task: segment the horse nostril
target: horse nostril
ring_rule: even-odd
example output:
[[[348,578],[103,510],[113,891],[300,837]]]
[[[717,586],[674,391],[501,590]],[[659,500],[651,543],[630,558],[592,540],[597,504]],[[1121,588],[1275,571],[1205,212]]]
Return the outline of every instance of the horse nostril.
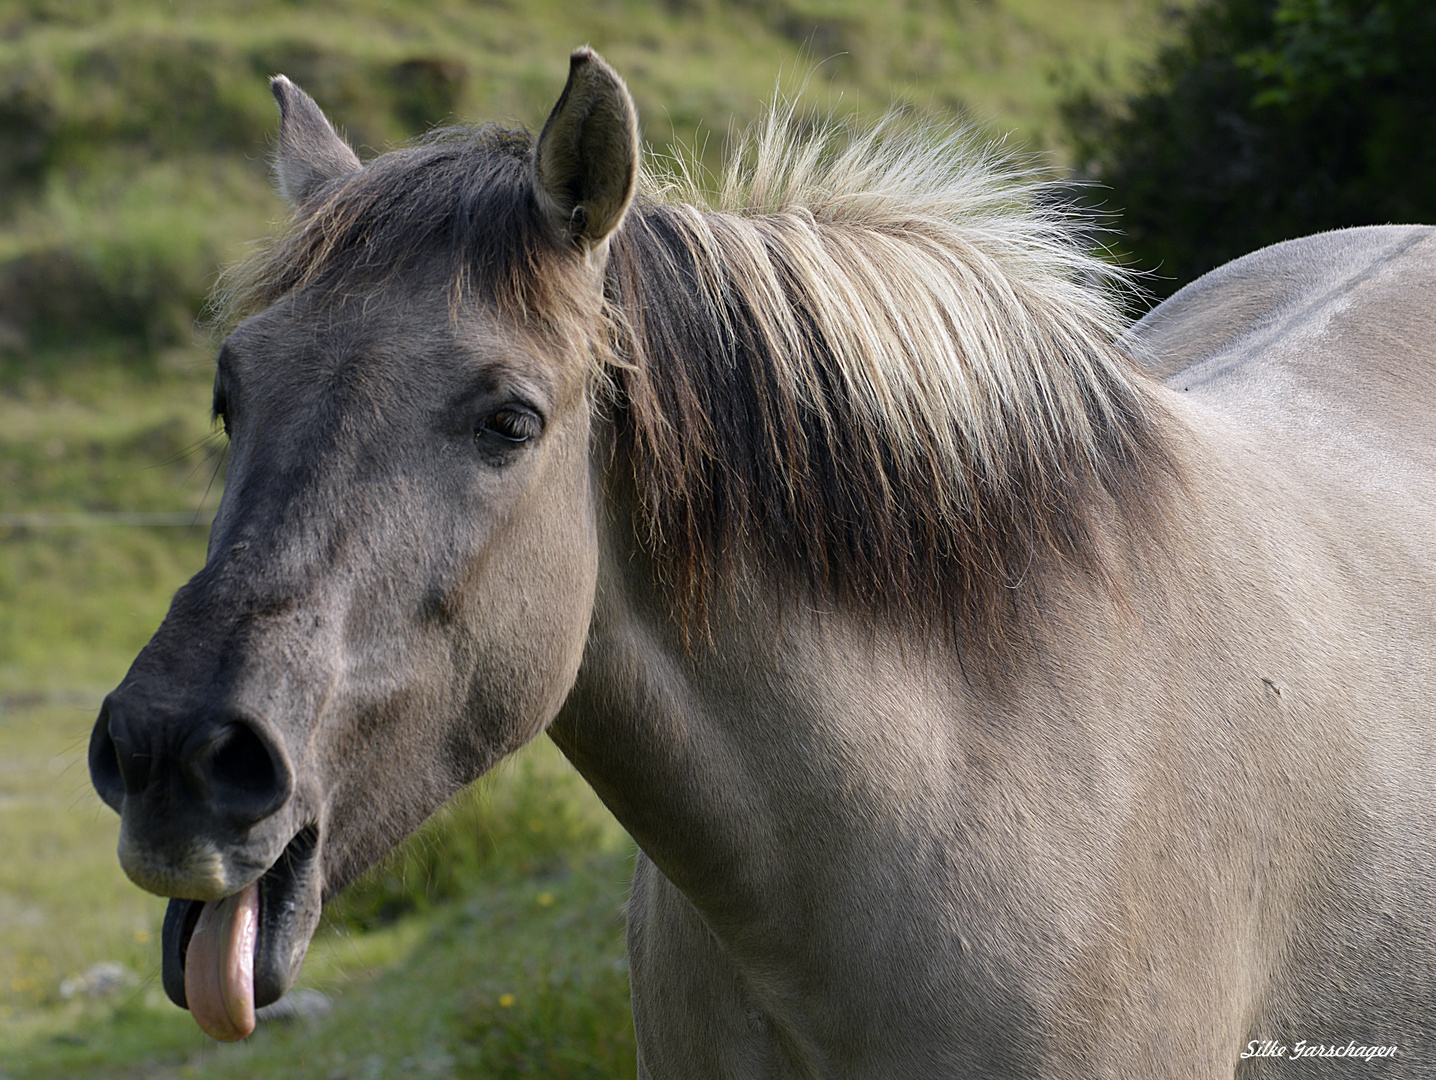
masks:
[[[283,750],[263,732],[244,720],[234,720],[224,726],[209,745],[209,752],[192,766],[200,785],[216,808],[246,822],[256,822],[274,813],[288,801],[293,789],[293,774]]]
[[[144,778],[140,774],[143,770],[137,767],[123,721],[108,699],[103,705],[91,735],[88,758],[92,783],[102,800],[116,812],[120,811],[127,791],[134,791],[143,786]]]

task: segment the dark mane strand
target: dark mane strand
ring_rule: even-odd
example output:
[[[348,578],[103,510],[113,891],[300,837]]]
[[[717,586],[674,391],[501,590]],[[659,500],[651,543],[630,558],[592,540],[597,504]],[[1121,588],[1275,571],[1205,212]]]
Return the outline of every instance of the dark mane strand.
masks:
[[[492,304],[501,315],[528,327],[567,337],[572,333],[573,303],[579,292],[555,264],[574,260],[551,238],[536,209],[531,178],[532,135],[525,130],[488,126],[437,130],[418,144],[373,158],[359,171],[329,184],[304,204],[290,228],[249,259],[230,270],[220,284],[216,306],[223,321],[233,323],[304,287],[335,288],[342,282],[381,282],[441,268],[449,281],[456,304],[477,300]]]

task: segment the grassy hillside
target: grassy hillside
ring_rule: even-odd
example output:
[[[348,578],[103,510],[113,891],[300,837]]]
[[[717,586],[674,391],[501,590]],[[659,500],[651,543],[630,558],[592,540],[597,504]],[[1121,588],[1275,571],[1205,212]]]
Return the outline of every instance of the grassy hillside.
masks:
[[[563,83],[568,50],[587,41],[601,50],[631,82],[649,142],[661,151],[678,141],[717,163],[729,122],[752,118],[780,80],[793,88],[806,79],[809,100],[842,110],[877,111],[898,100],[946,119],[959,114],[1028,146],[1061,152],[1054,111],[1059,88],[1101,69],[1119,72],[1148,51],[1160,23],[1155,0],[915,0],[904,2],[781,0],[558,3],[391,3],[355,0],[324,4],[274,2],[131,4],[93,0],[8,0],[0,9],[0,353],[5,367],[45,372],[65,363],[74,346],[104,349],[143,368],[157,349],[190,343],[194,318],[218,264],[234,257],[281,212],[270,192],[264,151],[276,118],[265,77],[283,71],[312,93],[365,155],[454,118],[498,118],[537,126]]]
[[[517,1076],[526,1060],[550,1076],[609,1076],[633,1071],[618,909],[630,850],[622,833],[548,744],[540,744],[433,826],[334,910],[304,976],[336,997],[335,1014],[311,1025],[266,1029],[243,1047],[216,1048],[159,994],[157,934],[164,904],[126,883],[113,856],[116,822],[90,791],[83,758],[96,707],[162,617],[172,591],[204,561],[205,524],[223,486],[221,438],[208,425],[211,343],[196,322],[216,270],[285,213],[271,190],[266,157],[276,118],[265,77],[283,71],[313,93],[366,156],[433,125],[459,118],[501,118],[537,127],[561,87],[571,46],[592,42],[628,77],[656,152],[682,142],[716,166],[729,124],[753,118],[780,79],[819,106],[873,113],[895,100],[945,120],[959,115],[1061,158],[1055,107],[1061,87],[1150,54],[1161,26],[1161,0],[837,0],[600,0],[566,7],[550,0],[412,3],[372,0],[150,4],[117,0],[0,0],[0,853],[0,1080],[32,1076]],[[73,980],[100,962],[121,963],[131,979],[110,996],[89,997]]]

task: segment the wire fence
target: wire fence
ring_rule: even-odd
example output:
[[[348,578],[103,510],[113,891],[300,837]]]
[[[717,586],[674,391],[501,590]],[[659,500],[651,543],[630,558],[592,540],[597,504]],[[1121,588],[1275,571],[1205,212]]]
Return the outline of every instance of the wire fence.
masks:
[[[93,511],[89,512],[38,512],[0,513],[0,529],[21,529],[26,530],[129,526],[160,527],[208,527],[213,519],[213,511],[138,512],[124,511]]]

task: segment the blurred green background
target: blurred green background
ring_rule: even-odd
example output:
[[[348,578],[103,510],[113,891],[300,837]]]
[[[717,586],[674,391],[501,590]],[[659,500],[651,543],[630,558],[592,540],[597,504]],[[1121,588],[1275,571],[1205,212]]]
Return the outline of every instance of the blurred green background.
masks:
[[[208,423],[212,346],[201,313],[218,269],[282,222],[286,210],[272,191],[267,160],[277,118],[265,79],[281,71],[311,92],[366,158],[438,123],[498,118],[537,128],[563,84],[570,48],[591,42],[629,79],[652,153],[692,153],[716,167],[730,128],[754,118],[779,85],[818,107],[870,116],[896,103],[945,123],[957,118],[1107,186],[1086,197],[1141,222],[1113,246],[1143,268],[1179,265],[1187,278],[1262,234],[1237,220],[1226,247],[1191,258],[1139,243],[1143,228],[1166,244],[1153,169],[1188,177],[1225,152],[1211,142],[1161,149],[1133,117],[1185,132],[1155,105],[1223,83],[1211,66],[1217,53],[1251,80],[1218,114],[1292,124],[1271,109],[1316,109],[1302,81],[1312,71],[1341,91],[1408,75],[1411,61],[1384,62],[1396,0],[1227,0],[1209,5],[1142,0],[659,0],[409,2],[0,0],[0,1077],[136,1077],[632,1076],[634,1068],[620,917],[632,844],[545,739],[458,801],[329,911],[300,985],[327,994],[323,1015],[265,1026],[243,1045],[217,1046],[162,998],[157,937],[165,903],[128,885],[113,855],[117,821],[90,790],[84,752],[97,705],[162,618],[171,592],[203,563],[207,522],[222,490],[222,438]],[[1185,278],[1152,278],[1156,294]],[[1339,46],[1347,66],[1324,61]]]

